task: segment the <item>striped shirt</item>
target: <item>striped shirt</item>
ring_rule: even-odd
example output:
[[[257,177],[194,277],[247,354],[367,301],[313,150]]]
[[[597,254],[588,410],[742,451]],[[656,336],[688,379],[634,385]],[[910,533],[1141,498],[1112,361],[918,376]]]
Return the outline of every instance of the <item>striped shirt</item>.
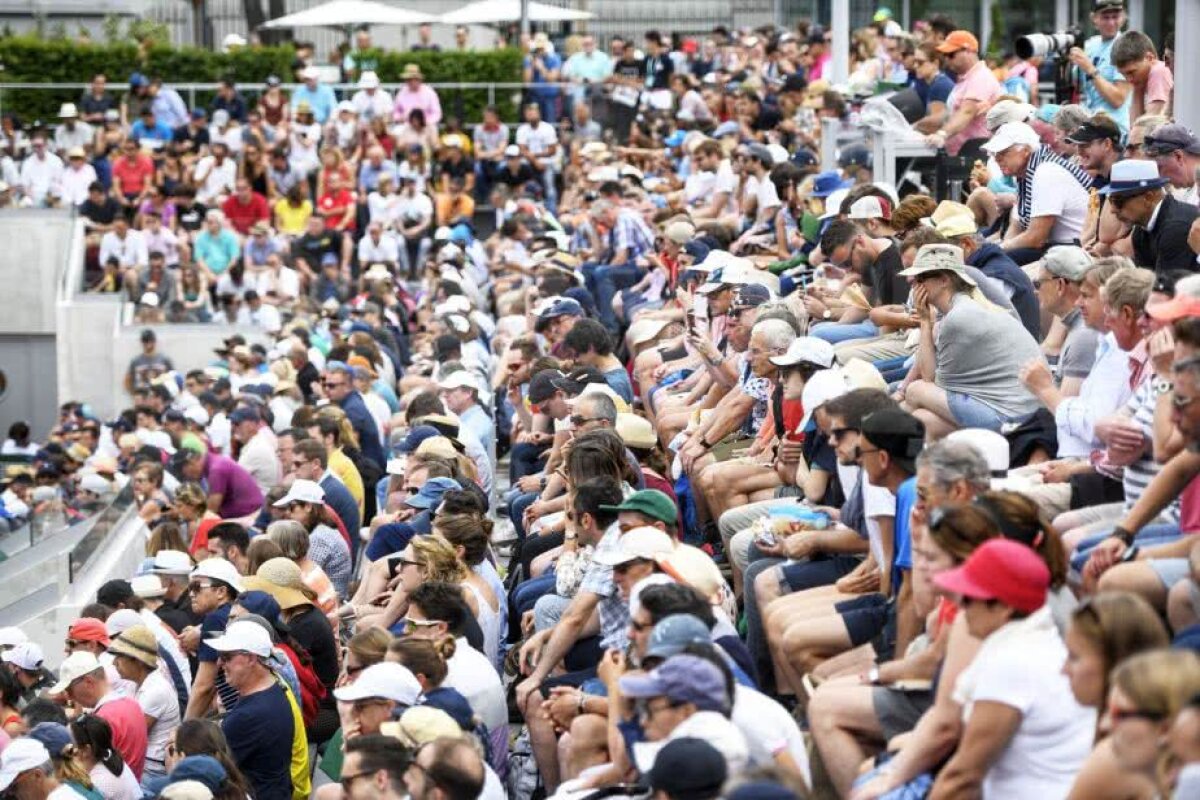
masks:
[[[1161,467],[1154,459],[1152,449],[1148,446],[1142,458],[1124,468],[1123,473],[1123,484],[1125,495],[1125,509],[1126,513],[1133,507],[1151,481],[1158,473]],[[1153,381],[1143,380],[1125,407],[1131,418],[1141,429],[1148,442],[1152,441],[1154,414],[1157,403],[1157,395],[1153,387]],[[1167,508],[1162,511],[1161,516],[1173,523],[1178,522],[1180,515],[1179,499],[1177,497]]]
[[[1091,189],[1092,177],[1084,168],[1077,163],[1054,152],[1050,147],[1043,145],[1033,152],[1027,165],[1024,177],[1017,180],[1018,198],[1018,219],[1025,228],[1029,227],[1033,196],[1032,189],[1036,170],[1044,162],[1054,163],[1066,170],[1086,190]]]
[[[622,250],[626,251],[626,263],[631,263],[654,250],[654,244],[655,234],[638,213],[632,210],[623,209],[618,212],[617,220],[612,233],[612,249],[614,254]]]

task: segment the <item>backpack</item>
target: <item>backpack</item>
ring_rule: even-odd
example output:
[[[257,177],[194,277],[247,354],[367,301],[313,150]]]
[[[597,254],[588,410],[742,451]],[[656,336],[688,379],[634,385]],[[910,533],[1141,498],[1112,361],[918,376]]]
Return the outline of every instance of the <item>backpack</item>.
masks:
[[[528,729],[524,728],[511,746],[508,758],[508,773],[506,777],[506,793],[509,800],[530,800],[540,785],[540,774],[533,753]]]
[[[312,666],[303,664],[297,654],[288,645],[281,643],[277,646],[285,652],[294,667],[301,689],[300,705],[303,722],[307,730],[315,723],[321,702],[327,697],[327,689],[314,672]]]

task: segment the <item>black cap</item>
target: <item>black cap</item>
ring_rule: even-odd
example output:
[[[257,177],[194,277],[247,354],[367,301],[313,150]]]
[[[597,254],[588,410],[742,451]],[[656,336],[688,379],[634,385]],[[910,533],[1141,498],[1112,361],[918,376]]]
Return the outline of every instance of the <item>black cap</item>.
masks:
[[[1121,131],[1114,121],[1106,124],[1104,120],[1089,120],[1081,125],[1069,134],[1065,139],[1070,144],[1081,145],[1105,139],[1113,141],[1115,145],[1119,145],[1121,138]]]
[[[797,73],[793,73],[786,76],[780,89],[781,92],[804,92],[807,88],[808,84],[803,75]]]
[[[757,307],[771,301],[771,293],[767,287],[757,284],[747,284],[739,287],[731,304],[731,310]]]
[[[581,367],[573,370],[565,376],[552,379],[553,385],[573,397],[581,394],[585,386],[592,383],[606,383],[604,375],[594,367]]]
[[[1112,9],[1124,9],[1125,5],[1124,0],[1093,0],[1093,12],[1097,12]]]
[[[531,404],[541,404],[550,399],[558,389],[555,385],[555,380],[564,378],[563,373],[554,369],[546,369],[535,374],[530,381],[528,391],[528,399]]]
[[[115,608],[134,596],[134,592],[129,581],[121,579],[114,579],[103,584],[99,589],[96,596],[97,602],[111,608]]]
[[[143,343],[145,342],[156,341],[156,336],[155,332],[151,329],[144,329],[141,333],[140,338]]]
[[[647,776],[650,788],[656,792],[661,792],[674,800],[708,800],[719,796],[728,773],[724,756],[712,744],[702,739],[685,737],[668,741],[657,754],[653,766]]]
[[[923,450],[925,437],[925,426],[918,418],[898,407],[883,409],[872,413],[862,420],[861,433],[870,443],[889,454],[893,460],[905,467],[907,471],[913,471],[916,457]]]

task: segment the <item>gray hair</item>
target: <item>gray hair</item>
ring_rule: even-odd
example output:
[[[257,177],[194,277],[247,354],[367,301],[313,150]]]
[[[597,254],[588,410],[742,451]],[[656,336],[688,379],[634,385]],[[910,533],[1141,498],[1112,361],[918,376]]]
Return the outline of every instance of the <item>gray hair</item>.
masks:
[[[326,370],[327,372],[345,375],[349,379],[353,380],[354,376],[354,371],[349,365],[343,362],[339,362],[335,361],[328,364]]]
[[[783,301],[777,300],[759,306],[756,318],[756,323],[772,319],[785,321],[792,327],[797,336],[804,335],[804,327],[794,311]]]
[[[917,468],[926,467],[933,473],[934,479],[939,485],[948,487],[960,480],[964,481],[977,491],[987,491],[990,487],[990,470],[984,455],[973,445],[965,442],[942,439],[925,447],[916,459]]]
[[[307,556],[310,545],[310,537],[306,528],[296,520],[288,519],[284,520],[278,520],[269,524],[266,530],[266,535],[279,546],[285,556],[293,561],[297,561]]]
[[[1091,114],[1084,106],[1077,104],[1068,104],[1060,107],[1053,118],[1053,126],[1061,132],[1072,132],[1090,119]]]
[[[1200,297],[1200,275],[1193,274],[1178,280],[1175,284],[1174,288],[1175,296],[1180,296],[1193,298]]]
[[[589,212],[592,219],[600,219],[615,206],[610,200],[602,199],[598,199],[592,205]]]
[[[751,336],[758,334],[763,340],[766,347],[773,351],[782,351],[787,349],[796,338],[796,333],[792,326],[784,319],[773,318],[756,322],[751,331]]]
[[[1129,306],[1137,312],[1144,310],[1154,286],[1157,275],[1152,271],[1143,268],[1119,269],[1104,283],[1103,294],[1106,302],[1113,310],[1119,310],[1125,306]]]
[[[1134,262],[1127,257],[1118,255],[1100,258],[1095,260],[1084,275],[1084,281],[1090,280],[1098,287],[1102,287],[1118,270],[1135,268]]]
[[[577,406],[587,404],[591,416],[607,420],[610,424],[615,425],[618,413],[615,401],[607,394],[599,392],[591,392],[581,396],[577,401]]]

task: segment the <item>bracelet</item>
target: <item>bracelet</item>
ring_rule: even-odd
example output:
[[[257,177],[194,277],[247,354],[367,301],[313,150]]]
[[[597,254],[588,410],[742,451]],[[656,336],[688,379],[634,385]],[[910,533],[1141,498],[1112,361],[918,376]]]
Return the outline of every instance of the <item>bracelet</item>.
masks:
[[[577,706],[577,714],[581,715],[586,713],[585,705],[586,705],[587,696],[584,692],[580,691],[579,694],[579,698]]]

